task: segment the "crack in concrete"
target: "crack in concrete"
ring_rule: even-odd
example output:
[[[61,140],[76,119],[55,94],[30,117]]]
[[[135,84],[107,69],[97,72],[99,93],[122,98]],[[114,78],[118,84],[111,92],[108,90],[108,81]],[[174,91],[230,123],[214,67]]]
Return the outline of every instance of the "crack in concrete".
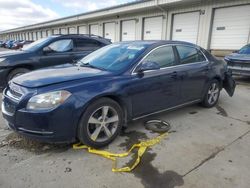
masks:
[[[236,142],[241,139],[245,136],[250,133],[250,130],[249,130],[243,134],[231,142],[225,146],[223,147],[217,148],[217,151],[216,151],[211,154],[206,158],[203,160],[197,165],[182,176],[183,177],[184,177],[200,167],[210,160],[214,158],[222,151],[223,151],[230,146]]]

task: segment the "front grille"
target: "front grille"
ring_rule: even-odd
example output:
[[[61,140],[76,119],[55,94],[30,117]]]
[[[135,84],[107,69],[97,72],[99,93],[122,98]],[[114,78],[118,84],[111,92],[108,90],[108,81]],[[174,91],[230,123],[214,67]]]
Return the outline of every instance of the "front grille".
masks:
[[[18,91],[12,90],[14,89],[9,89],[10,93],[14,96],[18,98],[21,98],[22,96],[22,94],[17,92]]]
[[[250,68],[250,62],[246,61],[239,61],[233,60],[235,61],[227,61],[228,66],[238,67],[245,68]]]

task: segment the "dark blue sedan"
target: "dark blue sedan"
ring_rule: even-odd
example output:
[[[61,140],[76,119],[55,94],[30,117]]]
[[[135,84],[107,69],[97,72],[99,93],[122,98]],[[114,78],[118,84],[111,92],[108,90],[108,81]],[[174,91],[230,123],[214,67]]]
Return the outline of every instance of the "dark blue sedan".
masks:
[[[221,89],[224,87],[232,97],[235,85],[231,77],[227,72],[226,62],[215,58],[202,48],[189,43],[170,41],[137,41],[135,42],[127,42],[115,43],[102,48],[80,60],[76,65],[72,65],[36,71],[14,78],[9,84],[3,93],[2,112],[10,127],[18,133],[44,141],[57,142],[73,142],[78,140],[90,146],[98,148],[108,144],[115,139],[127,122],[167,110],[170,110],[195,103],[200,103],[206,107],[213,107],[218,101]]]

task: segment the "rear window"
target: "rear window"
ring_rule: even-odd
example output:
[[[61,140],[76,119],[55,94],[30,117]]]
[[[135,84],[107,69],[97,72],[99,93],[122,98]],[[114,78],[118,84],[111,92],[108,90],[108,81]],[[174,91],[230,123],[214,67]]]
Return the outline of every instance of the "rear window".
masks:
[[[206,61],[206,59],[202,53],[201,52],[201,51],[195,48],[187,46],[176,46],[180,59],[181,64],[186,64],[198,62]]]
[[[76,42],[76,48],[79,50],[94,50],[99,48],[103,46],[101,43],[95,40],[87,39],[76,39],[75,44]]]

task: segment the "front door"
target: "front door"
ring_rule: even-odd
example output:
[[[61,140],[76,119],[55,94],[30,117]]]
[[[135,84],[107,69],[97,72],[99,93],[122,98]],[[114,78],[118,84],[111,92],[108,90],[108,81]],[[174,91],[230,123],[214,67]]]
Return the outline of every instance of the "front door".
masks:
[[[58,65],[68,63],[72,63],[72,62],[74,58],[74,51],[73,53],[74,48],[73,41],[70,39],[62,39],[51,43],[51,44],[44,48],[39,60],[39,67],[46,67]]]
[[[176,60],[174,52],[172,46],[163,46],[155,49],[150,52],[148,56],[144,59],[142,63],[149,61],[153,62],[158,63],[161,68],[159,70],[145,71],[141,77],[140,74],[136,74],[137,69],[132,76],[133,76],[132,82],[129,87],[129,92],[132,101],[133,115],[134,118],[145,115],[168,108],[169,108],[178,104],[179,95],[180,87],[180,80],[178,77],[176,65]]]

